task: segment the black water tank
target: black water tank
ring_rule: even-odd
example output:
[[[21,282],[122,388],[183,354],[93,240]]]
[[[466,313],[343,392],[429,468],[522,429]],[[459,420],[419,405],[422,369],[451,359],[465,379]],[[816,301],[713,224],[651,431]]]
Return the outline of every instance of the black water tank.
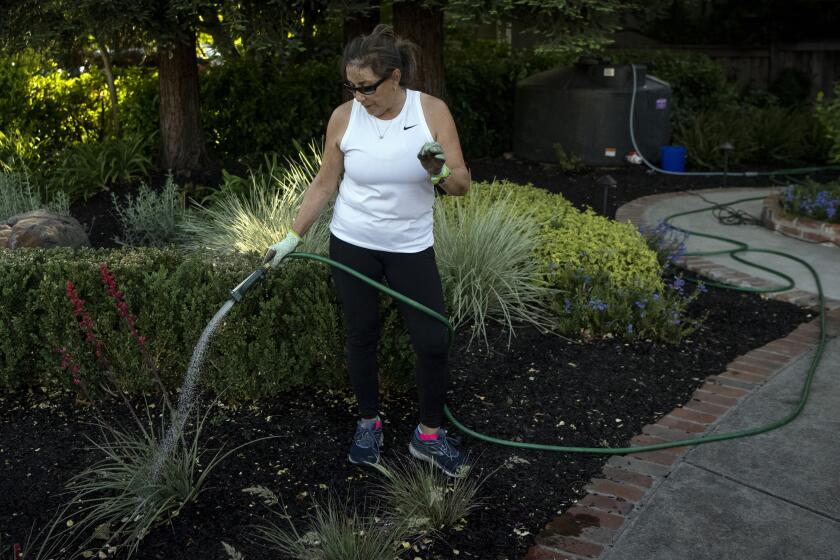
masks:
[[[592,166],[624,165],[625,157],[633,148],[629,133],[629,113],[633,88],[633,68],[629,65],[589,64],[553,69],[526,78],[517,84],[515,106],[514,152],[519,159],[557,163],[555,144],[561,145],[566,154],[575,154],[584,164]],[[645,66],[636,66],[638,90],[635,105],[634,127],[636,140],[642,153],[651,161],[658,161],[660,147],[670,140],[670,124],[669,117],[672,91],[669,84],[652,76],[647,76]]]

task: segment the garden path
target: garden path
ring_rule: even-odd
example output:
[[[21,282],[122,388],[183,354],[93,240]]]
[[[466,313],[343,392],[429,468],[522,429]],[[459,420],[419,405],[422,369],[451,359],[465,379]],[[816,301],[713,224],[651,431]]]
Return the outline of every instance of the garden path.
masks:
[[[673,219],[672,224],[687,229],[740,240],[755,248],[777,250],[789,253],[806,261],[814,267],[820,275],[826,297],[837,302],[829,307],[840,305],[840,247],[830,244],[818,244],[792,239],[764,227],[751,225],[729,226],[720,224],[710,211]],[[652,227],[671,214],[707,207],[709,203],[689,193],[668,193],[644,197],[624,206],[617,214],[618,221],[630,220]],[[797,290],[816,294],[815,284],[809,272],[797,262],[773,255],[753,253],[747,254],[746,258],[787,274],[795,279]],[[780,191],[780,188],[734,188],[691,191],[717,203],[724,203],[744,198],[763,196]],[[742,264],[725,255],[702,258],[719,266],[738,271],[746,275],[767,280],[773,284],[778,284],[781,280],[773,274]],[[692,236],[687,243],[687,251],[692,252],[712,251],[733,248],[729,243]],[[761,217],[762,200],[733,205],[734,209],[744,211],[755,217]],[[715,274],[710,270],[709,277],[719,276],[733,279],[728,272]]]

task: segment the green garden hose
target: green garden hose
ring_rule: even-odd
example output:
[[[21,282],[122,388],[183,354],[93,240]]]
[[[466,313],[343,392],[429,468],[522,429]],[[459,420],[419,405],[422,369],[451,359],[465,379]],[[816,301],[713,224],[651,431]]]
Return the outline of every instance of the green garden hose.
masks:
[[[662,443],[620,448],[600,447],[578,447],[510,441],[482,434],[465,426],[455,418],[448,406],[444,408],[445,416],[463,433],[485,442],[512,447],[554,452],[583,453],[607,455],[619,455],[659,450],[683,446],[690,446],[751,436],[770,431],[786,425],[798,416],[807,403],[813,378],[820,361],[826,343],[825,310],[824,295],[819,276],[813,267],[802,259],[779,251],[751,248],[745,243],[724,237],[690,231],[668,224],[676,230],[689,234],[730,243],[736,247],[732,249],[706,252],[686,253],[686,256],[702,256],[727,255],[740,262],[771,273],[785,280],[786,284],[782,287],[763,289],[735,286],[710,282],[705,284],[739,291],[765,293],[783,291],[794,287],[795,283],[791,277],[740,257],[740,253],[751,252],[773,254],[794,260],[805,266],[814,278],[819,296],[819,320],[820,330],[819,341],[807,372],[799,401],[795,409],[782,419],[760,427],[720,434],[704,436]],[[454,339],[454,329],[446,317],[347,266],[320,255],[297,251],[288,256],[320,261],[350,274],[398,300],[433,317],[446,325],[449,331],[450,347]],[[670,215],[665,220],[666,224],[678,217],[713,210],[724,206],[763,198],[753,197]]]

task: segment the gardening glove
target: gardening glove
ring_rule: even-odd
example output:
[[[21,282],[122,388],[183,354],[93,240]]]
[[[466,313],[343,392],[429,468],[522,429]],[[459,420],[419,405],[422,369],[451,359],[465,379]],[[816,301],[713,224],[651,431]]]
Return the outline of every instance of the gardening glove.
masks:
[[[283,258],[284,258],[295,249],[302,239],[294,231],[290,229],[288,233],[284,239],[270,246],[268,250],[274,250],[275,254],[269,265],[273,268],[279,265]]]
[[[421,148],[417,156],[425,170],[433,177],[440,175],[446,169],[445,162],[446,158],[441,145],[437,142],[427,142]]]

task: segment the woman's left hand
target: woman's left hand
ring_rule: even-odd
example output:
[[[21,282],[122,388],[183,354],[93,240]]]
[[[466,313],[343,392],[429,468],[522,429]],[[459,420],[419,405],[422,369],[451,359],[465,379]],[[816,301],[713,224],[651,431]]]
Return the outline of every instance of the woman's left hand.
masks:
[[[446,159],[442,146],[437,142],[427,142],[422,147],[417,156],[425,170],[432,176],[440,174]]]

